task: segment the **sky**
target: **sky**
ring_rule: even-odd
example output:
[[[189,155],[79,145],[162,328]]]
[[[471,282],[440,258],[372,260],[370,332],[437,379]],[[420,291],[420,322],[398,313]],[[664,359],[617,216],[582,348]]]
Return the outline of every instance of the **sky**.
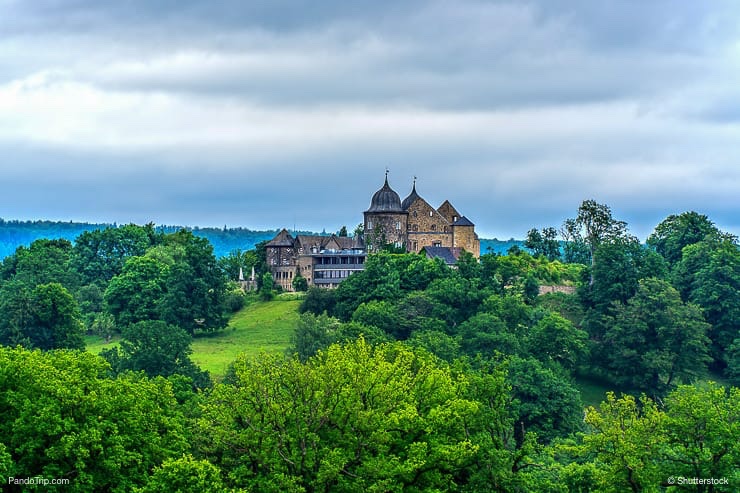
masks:
[[[404,199],[417,177],[417,192],[435,207],[447,200],[474,223],[481,238],[524,238],[529,228],[558,227],[588,198],[610,206],[616,219],[627,221],[631,232],[644,240],[664,217],[690,210],[705,214],[722,229],[740,235],[740,5],[734,1],[691,2],[628,0],[422,1],[194,0],[0,0],[0,218],[81,221],[337,231],[343,224],[354,230],[389,169],[389,183]]]

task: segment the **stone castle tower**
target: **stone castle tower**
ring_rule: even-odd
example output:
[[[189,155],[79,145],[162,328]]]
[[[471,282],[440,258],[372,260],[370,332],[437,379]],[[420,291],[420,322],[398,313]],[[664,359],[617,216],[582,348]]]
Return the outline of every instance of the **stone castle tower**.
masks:
[[[471,253],[477,258],[480,254],[480,243],[473,223],[455,209],[449,201],[445,200],[440,207],[435,209],[417,193],[415,180],[410,194],[402,201],[397,193],[389,186],[387,172],[384,184],[372,197],[370,208],[364,212],[364,232],[366,247],[371,252],[389,244],[404,248],[410,252],[419,253],[422,249],[439,248],[450,249],[449,253],[456,258],[463,249]]]

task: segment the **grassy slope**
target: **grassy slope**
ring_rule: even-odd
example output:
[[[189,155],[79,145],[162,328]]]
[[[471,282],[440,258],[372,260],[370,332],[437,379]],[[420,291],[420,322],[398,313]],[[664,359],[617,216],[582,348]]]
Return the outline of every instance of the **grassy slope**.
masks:
[[[223,376],[230,363],[241,353],[254,356],[262,352],[271,353],[281,353],[287,348],[299,317],[297,309],[300,302],[296,300],[286,301],[278,300],[270,302],[255,302],[243,309],[232,317],[226,329],[212,334],[203,334],[194,338],[192,345],[193,353],[191,357],[194,362],[203,369],[209,371],[214,378],[219,379]]]
[[[271,353],[282,353],[287,348],[299,318],[298,309],[301,300],[277,300],[269,302],[254,302],[235,314],[231,319],[227,328],[212,334],[197,335],[192,342],[193,353],[190,358],[204,370],[208,370],[216,380],[220,380],[231,362],[241,353],[254,356],[262,352]],[[87,351],[97,354],[102,350],[117,346],[118,338],[106,344],[99,336],[85,336]]]

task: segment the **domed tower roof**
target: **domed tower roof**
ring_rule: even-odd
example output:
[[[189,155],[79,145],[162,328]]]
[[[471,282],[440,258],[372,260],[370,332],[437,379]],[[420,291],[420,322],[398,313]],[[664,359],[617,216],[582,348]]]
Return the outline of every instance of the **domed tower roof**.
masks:
[[[386,176],[384,186],[373,195],[370,207],[366,212],[403,212],[399,195],[388,185],[387,173]]]
[[[416,179],[414,179],[412,191],[403,201],[401,205],[401,206],[404,211],[408,210],[408,209],[414,201],[421,197],[416,193],[415,183]]]

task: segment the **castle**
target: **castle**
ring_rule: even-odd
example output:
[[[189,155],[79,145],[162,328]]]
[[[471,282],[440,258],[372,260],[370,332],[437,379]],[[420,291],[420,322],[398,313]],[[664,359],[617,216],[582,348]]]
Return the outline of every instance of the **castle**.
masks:
[[[353,273],[364,269],[366,255],[390,245],[415,253],[424,253],[430,258],[439,257],[452,266],[463,250],[472,253],[477,259],[480,254],[480,242],[473,223],[458,212],[447,199],[436,210],[416,192],[416,179],[410,194],[402,201],[397,193],[389,186],[387,172],[384,184],[372,197],[370,207],[364,213],[363,234],[353,237],[300,235],[293,237],[284,229],[266,245],[266,258],[276,284],[288,291],[293,291],[293,280],[298,274],[306,279],[309,286],[335,287],[344,279]]]

